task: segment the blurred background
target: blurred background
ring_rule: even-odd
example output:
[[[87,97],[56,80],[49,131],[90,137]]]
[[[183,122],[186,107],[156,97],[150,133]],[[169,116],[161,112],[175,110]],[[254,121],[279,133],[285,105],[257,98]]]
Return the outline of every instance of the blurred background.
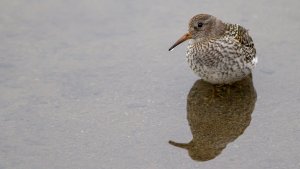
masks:
[[[257,0],[249,1],[231,0],[225,1],[205,0],[193,1],[167,0],[163,1],[155,0],[150,1],[134,0],[130,1],[114,0],[50,0],[46,1],[30,0],[0,0],[0,7],[0,148],[0,169],[66,168],[137,169],[228,168],[266,168],[291,169],[300,168],[300,90],[299,86],[300,80],[299,70],[300,64],[299,52],[300,36],[300,2],[296,0]],[[192,159],[187,151],[170,145],[167,141],[189,142],[192,138],[186,110],[188,94],[193,85],[199,78],[191,71],[186,62],[185,51],[188,44],[184,43],[171,52],[167,50],[178,38],[186,32],[189,19],[200,12],[214,15],[226,22],[239,24],[247,28],[254,40],[257,51],[258,64],[253,74],[253,83],[257,93],[257,99],[250,124],[241,136],[232,142],[216,157],[210,161],[200,162]]]

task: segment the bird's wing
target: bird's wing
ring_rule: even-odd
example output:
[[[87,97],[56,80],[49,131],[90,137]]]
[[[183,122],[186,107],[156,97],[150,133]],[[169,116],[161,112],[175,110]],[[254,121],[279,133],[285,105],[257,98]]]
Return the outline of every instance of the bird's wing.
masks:
[[[239,41],[242,45],[243,47],[243,54],[245,58],[244,58],[247,63],[251,63],[255,65],[257,60],[255,58],[256,53],[256,49],[255,49],[253,41],[251,37],[248,33],[248,30],[247,30],[241,26],[238,25],[237,33],[235,37],[235,39]]]
[[[235,25],[238,26],[235,28],[237,28],[236,30],[235,39],[239,41],[240,43],[246,47],[253,48],[254,48],[254,44],[252,39],[250,35],[248,34],[248,30],[247,30],[243,27],[239,25]]]

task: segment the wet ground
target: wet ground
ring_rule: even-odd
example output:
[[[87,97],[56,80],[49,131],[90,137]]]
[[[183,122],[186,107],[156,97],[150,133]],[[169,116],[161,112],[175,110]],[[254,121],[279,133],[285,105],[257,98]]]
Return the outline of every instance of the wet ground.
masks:
[[[288,1],[243,1],[236,0],[215,2],[210,0],[196,1],[123,1],[119,0],[67,1],[58,0],[48,1],[17,1],[1,0],[0,5],[0,131],[0,169],[66,168],[137,169],[228,168],[293,169],[300,168],[300,82],[299,67],[300,21],[299,1],[294,0]],[[253,83],[249,79],[236,87],[220,89],[221,95],[211,97],[209,84],[198,80],[187,65],[185,55],[186,42],[169,53],[167,49],[186,31],[189,18],[198,13],[210,13],[227,22],[238,23],[248,28],[255,42],[259,62],[253,74]]]

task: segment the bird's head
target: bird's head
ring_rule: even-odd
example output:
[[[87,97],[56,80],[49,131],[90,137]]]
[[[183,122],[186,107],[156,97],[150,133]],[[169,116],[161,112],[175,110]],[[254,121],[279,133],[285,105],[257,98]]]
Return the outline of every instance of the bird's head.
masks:
[[[185,34],[180,38],[170,47],[169,51],[171,50],[181,43],[189,39],[191,39],[195,41],[195,42],[199,42],[221,35],[225,32],[225,25],[222,21],[211,15],[205,14],[198,14],[190,19],[188,33]]]

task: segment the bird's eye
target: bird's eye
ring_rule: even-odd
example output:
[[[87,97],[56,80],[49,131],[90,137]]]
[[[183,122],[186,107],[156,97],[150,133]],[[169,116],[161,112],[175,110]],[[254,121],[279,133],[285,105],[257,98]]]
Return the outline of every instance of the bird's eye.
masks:
[[[198,23],[198,28],[201,28],[203,25],[203,23],[201,22]]]

